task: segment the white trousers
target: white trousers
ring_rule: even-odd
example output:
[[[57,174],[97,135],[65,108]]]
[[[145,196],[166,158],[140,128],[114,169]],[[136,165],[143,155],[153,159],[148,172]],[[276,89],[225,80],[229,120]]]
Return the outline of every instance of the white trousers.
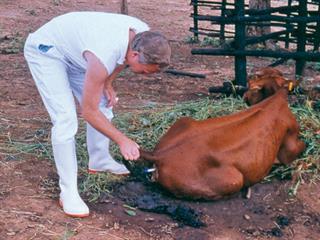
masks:
[[[66,144],[74,141],[74,138],[78,128],[78,123],[74,95],[81,104],[85,72],[76,71],[72,68],[61,54],[57,50],[54,46],[42,45],[42,39],[30,33],[25,44],[24,53],[32,75],[45,106],[50,116],[53,126],[51,130],[51,140],[53,145],[58,144]],[[110,160],[109,147],[109,139],[87,123],[87,145],[89,156],[89,167],[91,162],[95,162],[95,166]],[[102,113],[110,120],[113,118],[112,108],[106,108],[107,100],[103,95],[99,106]],[[48,43],[44,39],[43,42]]]

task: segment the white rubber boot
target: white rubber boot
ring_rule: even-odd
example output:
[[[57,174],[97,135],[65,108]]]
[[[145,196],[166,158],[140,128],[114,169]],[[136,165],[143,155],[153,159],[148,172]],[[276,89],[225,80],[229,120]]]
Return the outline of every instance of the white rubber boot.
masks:
[[[89,155],[89,170],[88,168],[89,173],[104,172],[109,172],[116,175],[127,175],[131,173],[128,170],[124,165],[117,162],[113,159],[109,152],[110,140],[87,123],[87,147]]]
[[[53,150],[55,162],[59,177],[59,184],[61,192],[60,195],[60,204],[67,215],[73,217],[87,217],[89,214],[89,209],[80,196],[78,192],[77,183],[77,168],[78,170],[77,161],[75,147],[75,143],[76,142],[72,141],[67,143],[61,144],[53,144]]]

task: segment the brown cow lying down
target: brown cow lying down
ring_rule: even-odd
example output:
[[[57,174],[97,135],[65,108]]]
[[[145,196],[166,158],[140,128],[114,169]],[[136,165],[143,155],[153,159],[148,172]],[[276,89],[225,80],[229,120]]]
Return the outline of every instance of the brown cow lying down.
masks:
[[[251,105],[255,104],[272,95],[280,89],[282,88],[286,88],[290,91],[299,84],[294,80],[288,80],[283,77],[282,73],[278,70],[274,68],[269,67],[260,70],[248,79],[248,91],[244,95],[244,99],[247,103],[247,104]]]
[[[290,164],[304,149],[304,143],[298,139],[299,127],[295,117],[288,107],[286,89],[281,89],[274,95],[250,108],[240,112],[227,116],[198,121],[191,118],[182,118],[176,122],[160,140],[152,153],[141,150],[141,157],[154,163],[156,168],[154,175],[155,179],[165,188],[177,196],[198,199],[206,199],[211,200],[235,193],[244,187],[248,187],[262,180],[269,172],[277,156],[281,163]]]

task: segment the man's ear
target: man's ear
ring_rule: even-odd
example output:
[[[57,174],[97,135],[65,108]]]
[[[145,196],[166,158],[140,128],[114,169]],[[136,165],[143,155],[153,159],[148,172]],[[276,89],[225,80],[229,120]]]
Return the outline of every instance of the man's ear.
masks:
[[[132,61],[130,62],[139,62],[139,54],[141,54],[137,51],[132,50],[129,54],[130,54],[130,57]]]
[[[139,52],[137,51],[132,50],[130,53],[132,57],[139,57]]]
[[[134,50],[129,49],[128,54],[127,52],[126,59],[127,63],[131,63],[136,62],[139,60],[139,52]]]

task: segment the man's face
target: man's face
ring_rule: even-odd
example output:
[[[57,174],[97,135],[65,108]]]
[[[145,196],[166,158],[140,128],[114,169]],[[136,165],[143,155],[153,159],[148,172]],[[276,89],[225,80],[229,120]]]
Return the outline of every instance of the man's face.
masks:
[[[137,63],[131,64],[129,64],[131,70],[135,73],[144,74],[148,74],[155,73],[160,71],[159,66],[156,64],[142,64],[138,62]]]
[[[155,73],[160,71],[160,68],[158,64],[143,64],[139,62],[139,53],[135,51],[131,51],[127,56],[127,64],[128,64],[130,68],[134,73],[147,74]]]

